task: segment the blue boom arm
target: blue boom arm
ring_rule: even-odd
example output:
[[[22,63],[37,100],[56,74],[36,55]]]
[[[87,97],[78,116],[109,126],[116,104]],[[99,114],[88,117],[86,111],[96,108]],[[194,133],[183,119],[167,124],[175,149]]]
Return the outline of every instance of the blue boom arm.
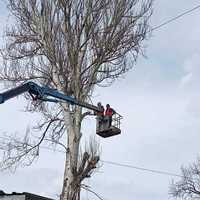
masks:
[[[27,92],[30,94],[33,99],[34,100],[41,99],[39,100],[54,102],[58,102],[61,100],[73,105],[77,105],[94,111],[97,112],[101,112],[101,109],[96,106],[83,102],[78,101],[74,98],[69,96],[67,96],[62,93],[48,87],[39,86],[39,85],[33,82],[28,82],[19,86],[9,90],[2,93],[0,93],[0,104],[1,104],[8,100],[24,93]],[[46,98],[49,97],[49,96],[54,98]]]

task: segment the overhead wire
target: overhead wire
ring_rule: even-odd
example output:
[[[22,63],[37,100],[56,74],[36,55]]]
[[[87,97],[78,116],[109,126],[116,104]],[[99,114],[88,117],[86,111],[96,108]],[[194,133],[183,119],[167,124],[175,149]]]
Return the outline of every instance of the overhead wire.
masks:
[[[184,177],[178,174],[172,173],[171,172],[158,170],[146,168],[141,167],[129,164],[124,164],[117,162],[103,160],[99,160],[103,163],[117,166],[128,168],[135,169],[137,170],[149,172],[159,174],[171,176],[178,177],[182,177],[180,178]],[[62,154],[67,153],[63,150],[55,149],[45,146],[40,146],[39,148],[51,151],[59,152],[60,153],[64,153]],[[9,140],[8,138],[0,136],[1,139]]]
[[[117,166],[128,168],[135,169],[137,170],[149,172],[159,174],[171,176],[177,177],[181,177],[182,179],[183,175],[182,177],[181,175],[170,172],[158,170],[146,168],[141,167],[128,164],[124,164],[116,162],[104,160],[99,160],[103,163]],[[51,148],[42,146],[40,147],[47,150],[56,151],[61,153],[65,153],[65,151],[61,150],[54,150]]]
[[[150,172],[153,173],[165,175],[178,177],[182,178],[184,177],[178,174],[173,173],[165,171],[156,170],[147,168],[140,167],[128,164],[122,164],[117,162],[109,161],[101,160],[101,162],[108,164],[122,167],[134,169],[142,171]]]
[[[194,7],[188,10],[187,10],[184,12],[176,16],[169,19],[158,25],[153,27],[151,30],[152,31],[154,31],[161,28],[161,27],[165,26],[170,23],[177,20],[178,19],[194,11],[198,9],[200,9],[200,5],[198,5]]]

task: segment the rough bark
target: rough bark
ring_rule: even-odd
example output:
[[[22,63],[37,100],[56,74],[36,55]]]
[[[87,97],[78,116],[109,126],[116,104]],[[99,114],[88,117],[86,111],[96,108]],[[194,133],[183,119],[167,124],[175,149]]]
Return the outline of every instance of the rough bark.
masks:
[[[79,155],[79,148],[81,136],[80,130],[81,126],[80,122],[81,114],[81,110],[82,109],[78,108],[75,114],[73,123],[71,122],[68,128],[68,138],[68,151],[66,154],[65,172],[64,175],[64,181],[62,193],[62,199],[65,200],[72,199],[76,200],[77,199],[77,195],[80,188],[80,181],[78,180],[77,171],[77,167]],[[71,117],[68,111],[65,114],[65,123],[69,123],[69,121],[72,121]]]
[[[71,134],[68,134],[68,152],[66,152],[65,171],[64,176],[64,180],[62,192],[62,198],[60,198],[64,200],[71,199],[76,199],[77,191],[79,190],[80,184],[77,179],[77,168],[78,158],[80,139],[80,125],[76,123],[80,115],[79,113],[75,114],[77,115],[75,122],[68,128],[68,132]],[[69,123],[71,117],[69,113],[66,112],[65,115],[65,119],[66,123]]]

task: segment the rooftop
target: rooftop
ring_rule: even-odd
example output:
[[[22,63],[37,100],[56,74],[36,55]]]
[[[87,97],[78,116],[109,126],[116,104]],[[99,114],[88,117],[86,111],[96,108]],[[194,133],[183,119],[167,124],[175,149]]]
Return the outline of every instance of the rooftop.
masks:
[[[19,195],[23,195],[25,196],[25,200],[54,200],[50,198],[49,198],[34,194],[26,192],[20,193],[14,192],[10,193],[6,193],[2,190],[0,190],[0,197],[5,196],[12,196],[17,195],[21,196]]]

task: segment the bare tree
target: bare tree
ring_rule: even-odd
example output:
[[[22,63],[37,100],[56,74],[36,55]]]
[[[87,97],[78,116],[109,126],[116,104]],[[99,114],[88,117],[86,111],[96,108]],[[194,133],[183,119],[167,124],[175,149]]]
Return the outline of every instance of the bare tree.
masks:
[[[10,13],[12,14],[14,22],[6,31],[6,44],[2,52],[4,64],[0,72],[0,80],[18,85],[25,81],[33,80],[42,85],[47,85],[75,98],[79,101],[88,102],[96,85],[108,85],[123,74],[132,68],[138,56],[143,51],[142,41],[146,39],[150,30],[148,23],[152,12],[152,0],[37,0],[8,0]],[[27,111],[40,113],[43,119],[34,129],[39,131],[41,134],[39,138],[30,138],[31,131],[27,132],[26,137],[22,140],[14,138],[8,138],[9,142],[2,145],[2,149],[5,149],[4,162],[2,167],[18,166],[19,164],[31,164],[38,155],[41,143],[45,141],[49,141],[53,144],[60,145],[65,148],[66,154],[65,169],[63,187],[61,199],[66,200],[76,200],[80,198],[80,190],[82,181],[86,178],[90,176],[92,171],[96,168],[99,158],[97,151],[86,151],[80,156],[81,123],[87,114],[81,107],[75,106],[71,106],[65,103],[61,103],[53,106],[43,102],[32,102],[28,96],[25,96],[28,101],[27,107]]]
[[[170,195],[173,197],[182,199],[191,200],[200,199],[200,158],[198,158],[196,162],[192,164],[188,167],[183,167],[181,168],[182,176],[181,180],[176,182],[173,181],[173,182],[170,187]]]

